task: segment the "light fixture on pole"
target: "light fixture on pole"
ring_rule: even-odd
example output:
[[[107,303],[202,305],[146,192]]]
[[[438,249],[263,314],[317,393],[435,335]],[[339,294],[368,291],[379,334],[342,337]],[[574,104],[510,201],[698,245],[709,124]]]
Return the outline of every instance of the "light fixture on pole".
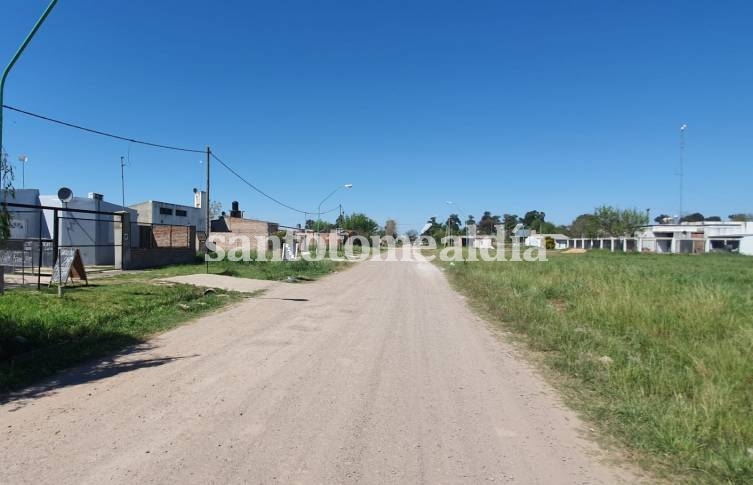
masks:
[[[18,159],[22,165],[22,188],[25,189],[25,166],[26,164],[29,160],[28,156],[23,154],[18,157]]]
[[[348,190],[352,188],[354,184],[345,184],[337,187],[331,192],[319,203],[317,211],[317,233],[321,232],[320,231],[321,209],[324,202],[327,200],[337,192],[342,189]]]

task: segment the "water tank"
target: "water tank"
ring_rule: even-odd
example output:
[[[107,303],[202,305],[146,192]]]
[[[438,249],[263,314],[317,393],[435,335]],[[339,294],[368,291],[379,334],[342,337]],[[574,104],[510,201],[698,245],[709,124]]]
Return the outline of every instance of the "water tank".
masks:
[[[230,216],[234,218],[242,218],[242,214],[240,210],[239,209],[239,205],[238,201],[234,201],[230,204],[232,208],[230,212]]]

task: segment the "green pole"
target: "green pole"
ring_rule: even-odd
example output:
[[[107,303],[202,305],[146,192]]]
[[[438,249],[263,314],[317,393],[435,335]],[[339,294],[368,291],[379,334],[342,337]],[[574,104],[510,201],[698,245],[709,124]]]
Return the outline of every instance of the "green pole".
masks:
[[[2,77],[0,80],[0,158],[2,157],[3,135],[3,117],[4,95],[4,90],[6,79],[12,68],[43,23],[56,4],[58,0],[52,0],[25,39],[3,72]],[[0,159],[0,163],[3,163]]]

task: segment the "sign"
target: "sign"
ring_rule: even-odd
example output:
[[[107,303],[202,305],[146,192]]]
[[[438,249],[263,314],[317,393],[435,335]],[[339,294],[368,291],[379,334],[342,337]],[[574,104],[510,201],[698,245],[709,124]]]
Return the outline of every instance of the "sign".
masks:
[[[50,286],[54,283],[61,285],[67,283],[68,279],[75,276],[80,280],[84,280],[88,286],[88,281],[80,253],[78,248],[60,248],[59,251],[58,259],[54,265],[52,276],[50,282]]]

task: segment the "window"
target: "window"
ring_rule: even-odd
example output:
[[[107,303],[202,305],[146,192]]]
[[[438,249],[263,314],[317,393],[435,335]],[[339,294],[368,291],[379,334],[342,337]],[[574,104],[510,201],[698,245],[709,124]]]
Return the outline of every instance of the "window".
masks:
[[[175,215],[179,217],[186,217],[187,215],[187,211],[185,210],[176,209],[175,211]]]
[[[173,214],[173,210],[170,208],[161,207],[159,213],[162,215],[171,215]]]

